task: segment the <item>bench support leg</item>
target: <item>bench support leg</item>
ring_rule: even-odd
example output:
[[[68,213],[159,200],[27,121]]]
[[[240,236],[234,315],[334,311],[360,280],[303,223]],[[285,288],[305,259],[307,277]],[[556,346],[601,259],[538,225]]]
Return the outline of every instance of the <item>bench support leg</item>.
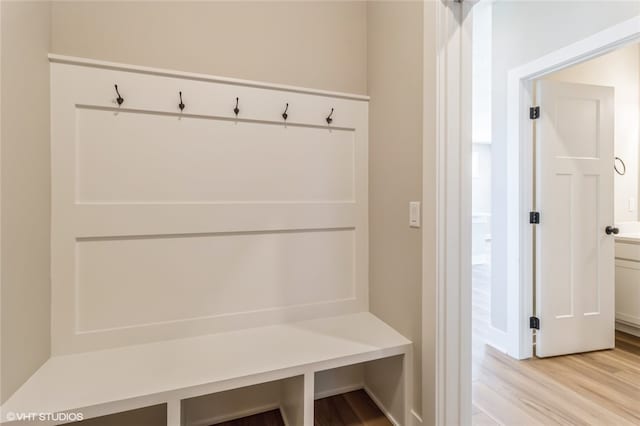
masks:
[[[315,389],[315,372],[309,372],[305,373],[304,380],[304,426],[314,426],[314,411]]]
[[[183,426],[182,416],[181,409],[181,400],[172,400],[167,402],[167,426]]]

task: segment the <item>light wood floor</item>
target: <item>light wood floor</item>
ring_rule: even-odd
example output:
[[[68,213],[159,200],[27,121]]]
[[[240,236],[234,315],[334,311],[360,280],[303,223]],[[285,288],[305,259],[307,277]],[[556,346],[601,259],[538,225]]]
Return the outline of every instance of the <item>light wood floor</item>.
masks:
[[[488,322],[488,313],[481,301],[488,300],[488,270],[474,266],[473,309],[475,335],[473,345],[473,425],[480,425],[583,425],[640,425],[640,339],[624,333],[616,333],[616,349],[552,358],[517,361],[484,344],[483,322]]]

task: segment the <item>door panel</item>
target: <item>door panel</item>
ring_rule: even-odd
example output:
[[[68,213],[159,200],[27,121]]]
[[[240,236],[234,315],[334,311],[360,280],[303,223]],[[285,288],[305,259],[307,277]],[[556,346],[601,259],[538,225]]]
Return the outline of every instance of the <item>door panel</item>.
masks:
[[[537,209],[541,212],[541,222],[536,227],[536,314],[541,319],[536,341],[536,356],[543,357],[611,348],[614,344],[614,238],[605,233],[606,226],[613,225],[613,204],[614,88],[542,80],[537,83],[537,97],[542,116],[535,122],[537,155],[536,190]]]

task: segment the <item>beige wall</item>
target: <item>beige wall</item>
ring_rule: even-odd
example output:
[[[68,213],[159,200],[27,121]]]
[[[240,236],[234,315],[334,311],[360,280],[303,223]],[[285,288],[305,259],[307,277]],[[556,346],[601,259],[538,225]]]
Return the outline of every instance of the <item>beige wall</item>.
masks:
[[[0,2],[0,36],[1,40],[0,83],[0,100],[1,122],[0,129],[1,209],[0,248],[1,256],[0,319],[1,325],[0,338],[0,401],[4,401],[49,357],[50,348],[49,215],[49,79],[47,55],[49,47],[50,4],[41,2],[4,2]]]
[[[423,134],[434,134],[435,113],[433,108],[435,73],[435,29],[432,3],[412,2],[313,2],[54,2],[51,7],[51,51],[60,54],[332,90],[371,94],[370,161],[371,310],[413,340],[416,349],[413,405],[417,413],[424,416],[426,424],[433,424],[434,364],[433,333],[424,333],[431,338],[423,344],[428,350],[429,368],[421,372],[422,320],[429,330],[434,329],[434,319],[421,317],[422,298],[434,308],[435,281],[427,280],[428,294],[422,294],[422,230],[408,228],[408,201],[422,200],[422,173],[430,184],[424,193],[433,195],[435,191],[434,162],[422,167]],[[6,241],[24,243],[35,249],[35,262],[42,262],[48,254],[41,246],[48,233],[44,220],[48,215],[48,152],[48,124],[28,128],[30,143],[13,147],[17,150],[29,150],[29,158],[4,150],[5,126],[9,114],[17,118],[14,127],[26,116],[14,109],[2,117],[3,158],[19,159],[8,165],[7,172],[22,173],[21,180],[7,180],[2,162],[3,207],[5,185],[23,183],[33,196],[13,211],[34,212],[29,241],[19,236],[27,232],[17,228],[3,239],[3,269],[5,265]],[[14,316],[32,329],[18,347],[5,345],[5,336],[17,337],[3,314],[3,349],[12,347],[13,363],[19,352],[23,358],[2,388],[12,391],[48,354],[48,321],[49,283],[41,268],[20,269],[32,276],[37,285],[19,287],[22,296],[11,295],[3,277],[3,300],[10,296],[32,304],[26,308],[20,304],[10,310]],[[31,49],[43,53],[48,47],[48,7],[29,5],[33,17],[25,15],[6,27],[4,17],[2,33],[23,41],[13,41],[7,52],[3,41],[2,61],[19,62],[9,54],[28,40],[37,38],[41,43]],[[429,236],[434,234],[433,196],[423,204],[423,223]],[[22,80],[44,84],[42,62],[29,69],[40,74]],[[435,244],[428,244],[424,256],[431,270],[434,263]],[[45,97],[49,87],[34,86],[32,90],[21,88],[28,96],[33,92]],[[434,158],[432,138],[427,136],[424,158]],[[48,101],[34,97],[40,117]],[[3,113],[5,106],[5,77],[3,68]],[[25,344],[36,349],[24,355]],[[422,376],[425,381],[424,396],[421,391]],[[16,94],[18,86],[6,90]],[[425,414],[420,409],[424,397]],[[3,208],[2,217],[4,233],[5,213]]]
[[[413,408],[421,415],[421,364],[422,230],[408,227],[408,203],[422,200],[423,86],[423,2],[375,2],[368,3],[367,21],[368,91],[371,97],[369,142],[370,150],[370,301],[371,311],[413,341],[415,351]],[[429,202],[424,217],[426,226],[431,226],[431,215]]]
[[[142,65],[331,90],[361,93],[366,93],[366,3],[357,1],[331,2],[324,1],[280,2],[265,1],[259,2],[236,1],[224,2],[124,2],[114,1],[92,2],[71,2],[57,1],[52,6],[52,49],[54,53]]]
[[[366,3],[358,2],[56,2],[52,3],[2,2],[2,134],[2,305],[1,372],[0,401],[5,399],[49,356],[50,340],[49,332],[50,300],[49,273],[49,148],[48,67],[46,56],[48,52],[136,64],[339,91],[366,93]]]
[[[636,43],[605,55],[554,73],[543,78],[559,81],[613,87],[615,102],[615,156],[621,157],[626,165],[627,173],[623,176],[614,173],[615,183],[615,196],[614,200],[615,222],[638,221],[638,174],[640,98],[640,46]]]

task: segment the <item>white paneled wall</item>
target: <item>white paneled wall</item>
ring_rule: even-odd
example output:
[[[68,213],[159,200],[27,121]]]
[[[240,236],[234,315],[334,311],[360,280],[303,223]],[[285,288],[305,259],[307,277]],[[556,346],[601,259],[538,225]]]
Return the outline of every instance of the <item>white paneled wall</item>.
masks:
[[[367,193],[367,99],[348,95],[310,92],[196,75],[52,57],[51,71],[52,101],[52,342],[54,354],[97,349],[364,310],[368,310]],[[126,101],[120,106],[115,102],[115,83]],[[186,107],[182,113],[178,107],[180,90]],[[233,113],[237,96],[241,113]],[[288,102],[288,120],[281,115]],[[325,120],[333,107],[332,124]]]

